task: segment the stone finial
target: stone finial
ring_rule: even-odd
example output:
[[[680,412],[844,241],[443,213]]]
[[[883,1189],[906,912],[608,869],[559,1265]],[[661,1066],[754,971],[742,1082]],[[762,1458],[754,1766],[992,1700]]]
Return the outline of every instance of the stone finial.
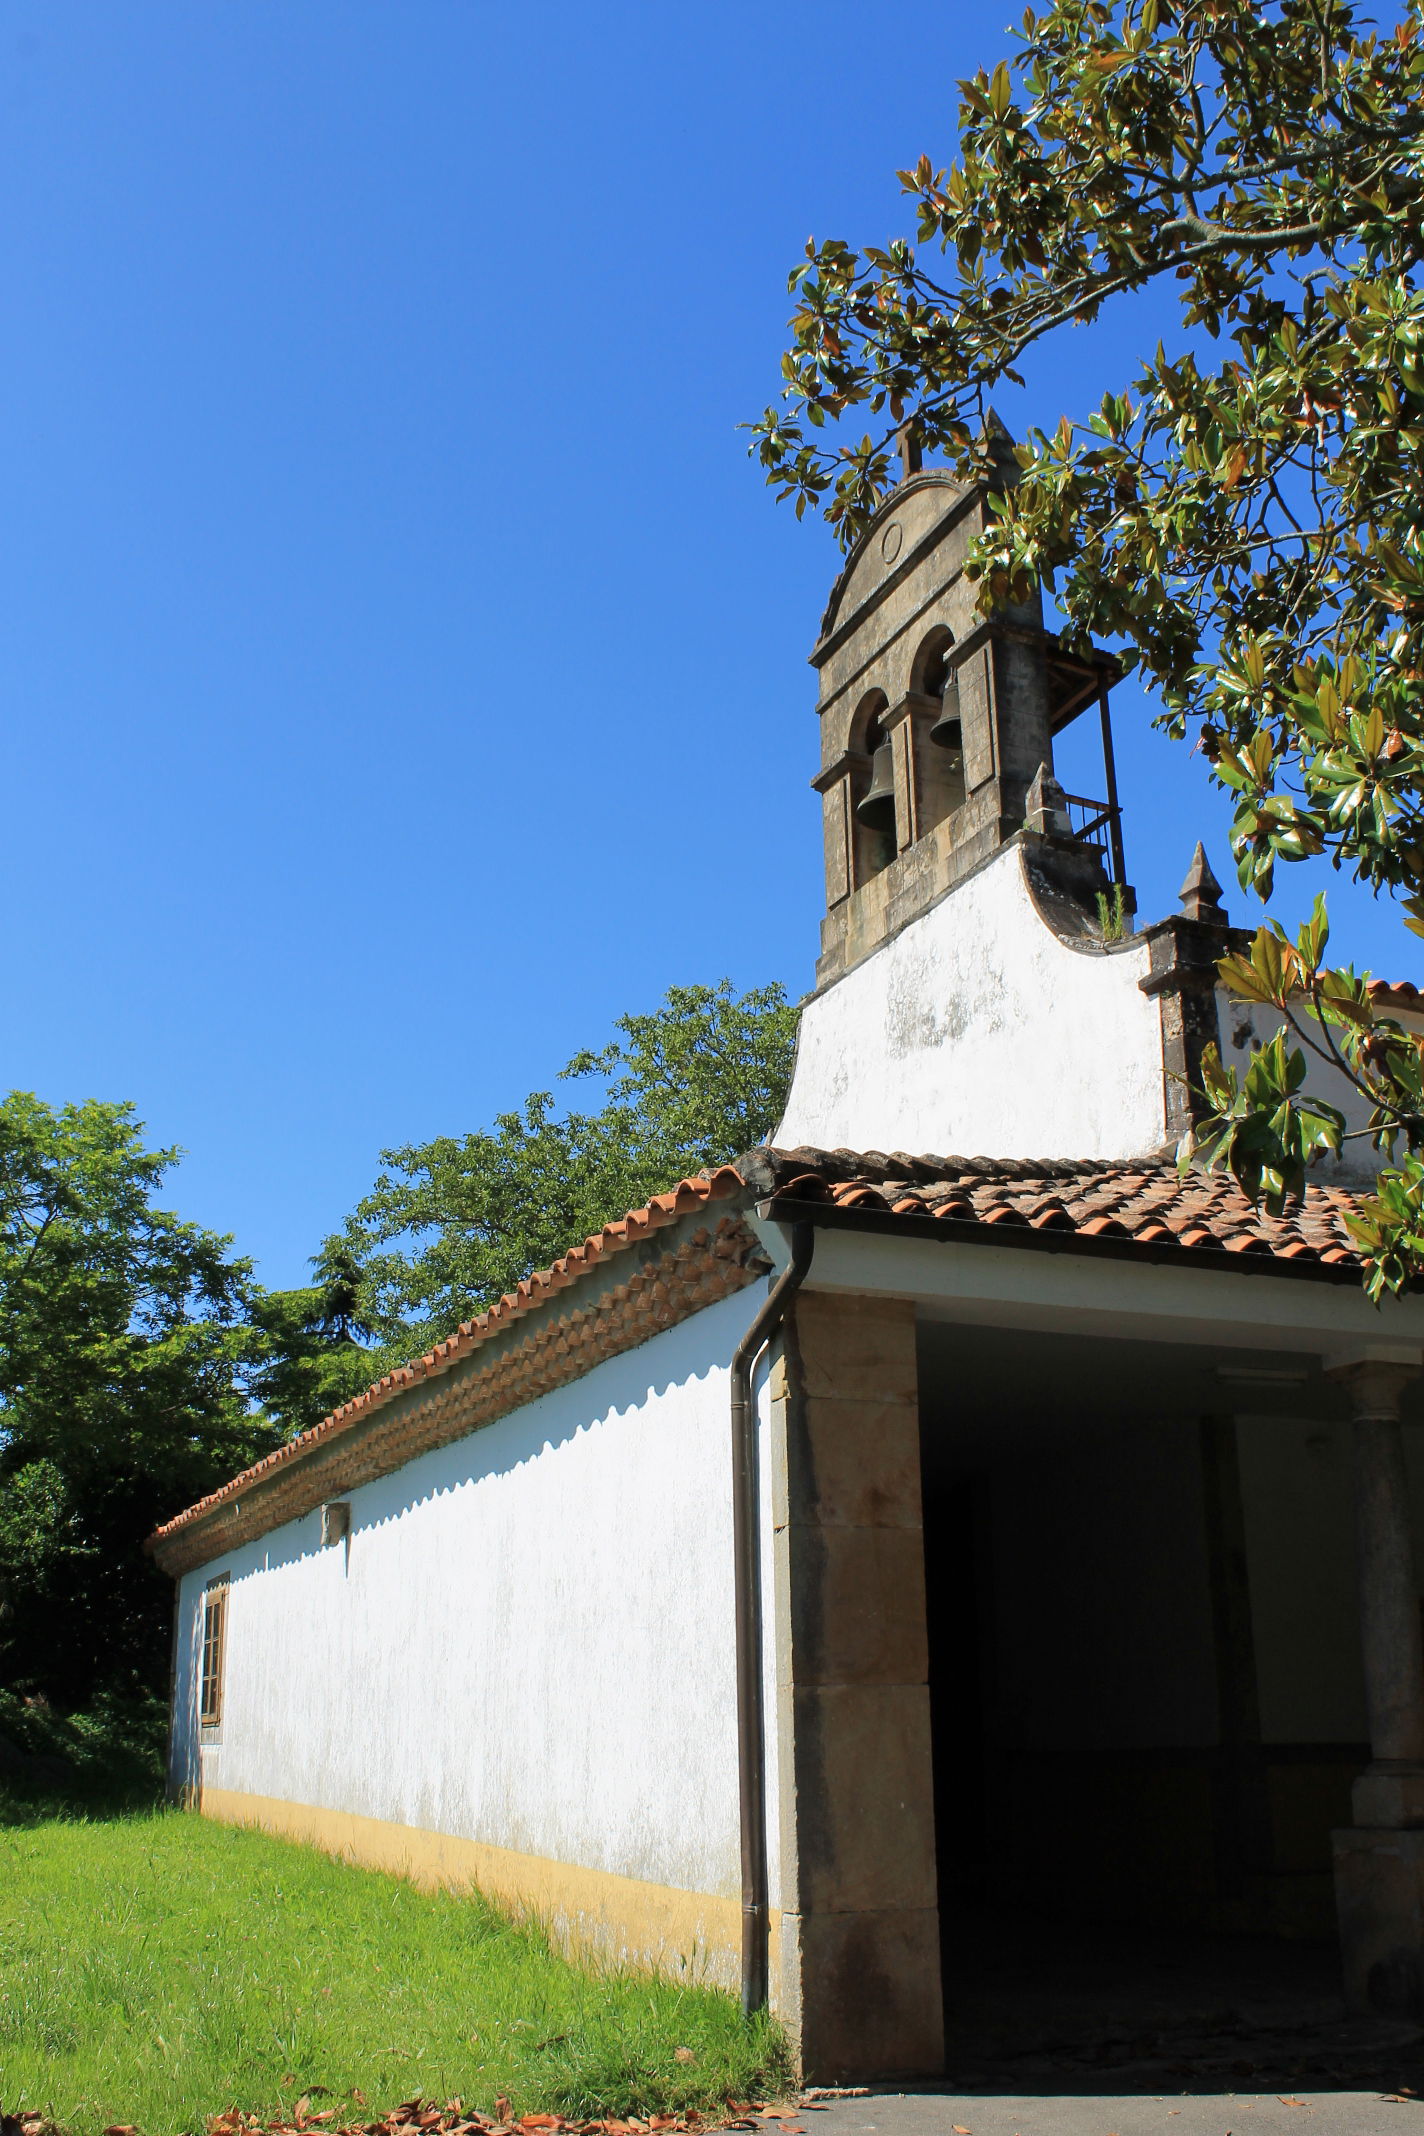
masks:
[[[1071,836],[1071,825],[1064,790],[1045,764],[1040,763],[1025,800],[1025,826],[1029,831],[1046,836]]]
[[[1217,925],[1228,925],[1228,917],[1222,901],[1221,887],[1210,866],[1202,842],[1198,841],[1191,864],[1178,895],[1186,918]]]
[[[991,405],[986,412],[979,439],[981,449],[992,464],[997,474],[1006,482],[1016,482],[1022,472],[1017,457],[1013,435],[995,410]]]

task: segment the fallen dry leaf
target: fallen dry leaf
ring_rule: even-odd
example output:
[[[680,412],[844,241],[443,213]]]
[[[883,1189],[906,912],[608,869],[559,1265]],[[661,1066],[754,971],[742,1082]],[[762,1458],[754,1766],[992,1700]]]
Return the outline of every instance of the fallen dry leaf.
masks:
[[[761,2136],[806,2136],[797,2118],[806,2108],[727,2104],[735,2119],[709,2121],[694,2107],[681,2114],[654,2114],[643,2118],[572,2120],[550,2113],[532,2113],[510,2120],[510,2102],[502,2094],[497,2104],[500,2120],[465,2107],[459,2098],[448,2100],[443,2110],[419,2097],[403,2101],[378,2120],[354,2121],[334,2126],[336,2109],[308,2112],[311,2098],[328,2087],[311,2085],[289,2109],[270,2120],[233,2108],[207,2118],[204,2136],[709,2136],[729,2126],[761,2132]],[[42,2115],[0,2116],[0,2136],[62,2136]],[[104,2136],[140,2136],[136,2126],[116,2123]],[[354,2087],[346,2096],[365,2105],[365,2095]]]

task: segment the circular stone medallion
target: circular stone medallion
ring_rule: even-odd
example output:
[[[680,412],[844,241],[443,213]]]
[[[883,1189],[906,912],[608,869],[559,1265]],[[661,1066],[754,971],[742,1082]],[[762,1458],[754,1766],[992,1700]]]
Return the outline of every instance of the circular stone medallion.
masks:
[[[884,530],[881,538],[880,547],[883,560],[887,566],[893,564],[900,552],[903,540],[903,530],[899,523],[893,523]]]

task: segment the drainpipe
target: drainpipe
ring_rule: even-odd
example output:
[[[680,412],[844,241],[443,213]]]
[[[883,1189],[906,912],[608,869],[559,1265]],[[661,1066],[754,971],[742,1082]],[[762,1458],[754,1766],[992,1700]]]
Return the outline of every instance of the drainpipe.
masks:
[[[742,2009],[748,2017],[767,2004],[769,1991],[767,1823],[757,1419],[751,1396],[752,1376],[759,1354],[783,1324],[786,1308],[809,1272],[814,1248],[814,1228],[808,1221],[791,1226],[791,1261],[778,1277],[734,1353],[731,1371],[731,1410],[736,1631],[736,1681],[742,1894]]]

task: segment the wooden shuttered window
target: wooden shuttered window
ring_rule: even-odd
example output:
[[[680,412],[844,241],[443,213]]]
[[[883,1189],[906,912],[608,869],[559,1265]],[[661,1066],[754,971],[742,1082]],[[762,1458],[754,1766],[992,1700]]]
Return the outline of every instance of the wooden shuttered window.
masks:
[[[204,1589],[200,1686],[200,1724],[205,1727],[216,1727],[221,1723],[227,1621],[228,1579],[226,1574]]]

